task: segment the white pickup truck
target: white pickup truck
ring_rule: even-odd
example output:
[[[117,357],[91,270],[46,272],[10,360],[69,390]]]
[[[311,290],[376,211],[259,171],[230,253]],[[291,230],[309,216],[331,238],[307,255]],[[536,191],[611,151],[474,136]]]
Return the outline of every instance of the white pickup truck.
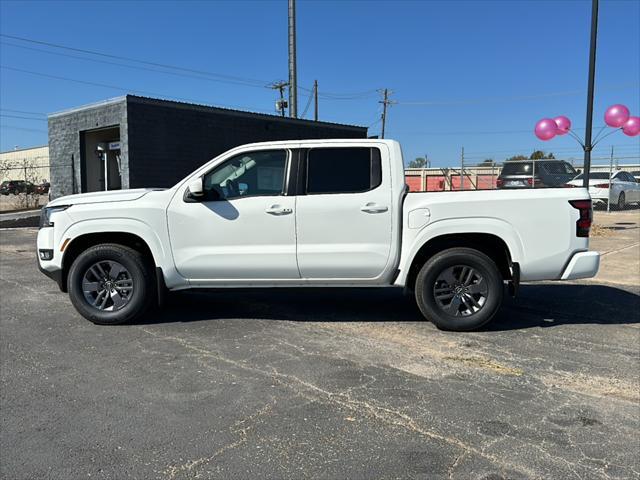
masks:
[[[521,281],[564,280],[591,277],[598,271],[599,254],[588,250],[592,203],[586,189],[574,188],[422,193],[407,193],[401,148],[397,141],[351,139],[272,142],[252,144],[235,148],[210,161],[170,189],[141,189],[80,194],[56,199],[43,208],[37,242],[39,268],[67,291],[76,310],[96,324],[120,324],[140,316],[154,304],[162,304],[167,292],[189,288],[314,286],[319,287],[400,287],[413,292],[422,314],[440,328],[459,331],[478,328],[488,322],[500,307],[506,285],[514,295]]]

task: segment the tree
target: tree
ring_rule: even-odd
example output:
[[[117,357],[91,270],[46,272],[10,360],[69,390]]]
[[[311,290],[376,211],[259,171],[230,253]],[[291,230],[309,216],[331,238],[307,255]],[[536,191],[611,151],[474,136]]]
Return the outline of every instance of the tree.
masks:
[[[506,161],[518,161],[527,160],[528,158],[524,155],[516,155],[506,159]]]
[[[492,166],[496,165],[496,162],[491,158],[487,158],[477,165],[480,166]]]
[[[555,159],[554,155],[551,152],[547,154],[546,155],[544,151],[536,150],[530,155],[529,159],[533,160],[548,159]]]
[[[425,168],[426,162],[426,158],[418,157],[408,163],[408,168]]]

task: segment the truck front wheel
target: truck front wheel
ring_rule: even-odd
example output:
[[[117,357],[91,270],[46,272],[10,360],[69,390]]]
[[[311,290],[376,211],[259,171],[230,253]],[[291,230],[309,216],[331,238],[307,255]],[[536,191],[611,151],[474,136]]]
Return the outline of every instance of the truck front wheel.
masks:
[[[139,317],[148,310],[155,296],[155,286],[153,270],[141,253],[126,246],[115,244],[101,244],[92,247],[81,253],[72,264],[68,277],[68,289],[70,298],[74,306],[81,315],[95,324],[114,325],[129,322]]]
[[[417,275],[415,293],[417,303],[423,315],[440,329],[456,331],[470,331],[481,327],[491,320],[501,305],[503,296],[503,279],[497,266],[486,254],[470,248],[452,248],[438,253],[428,260]]]

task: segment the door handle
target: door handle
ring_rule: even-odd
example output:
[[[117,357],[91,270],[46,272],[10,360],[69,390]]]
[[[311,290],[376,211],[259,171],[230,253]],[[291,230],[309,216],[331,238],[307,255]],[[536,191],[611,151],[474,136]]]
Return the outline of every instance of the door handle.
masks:
[[[382,213],[387,211],[389,207],[385,206],[378,205],[374,202],[370,202],[363,206],[359,209],[363,212],[370,213]]]
[[[294,209],[281,207],[280,205],[273,205],[265,210],[266,213],[273,215],[285,215],[290,214],[294,211],[292,210]]]

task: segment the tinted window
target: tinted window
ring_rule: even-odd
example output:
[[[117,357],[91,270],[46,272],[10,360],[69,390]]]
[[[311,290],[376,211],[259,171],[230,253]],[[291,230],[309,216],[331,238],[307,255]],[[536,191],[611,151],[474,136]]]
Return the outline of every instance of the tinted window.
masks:
[[[545,162],[543,165],[546,171],[551,174],[575,174],[576,172],[571,165],[564,162]]]
[[[268,196],[282,194],[286,172],[287,154],[283,149],[274,151],[263,151],[243,153],[228,160],[205,175],[203,179],[203,185],[206,199],[217,199],[221,200],[238,198],[246,196]]]
[[[532,175],[532,162],[505,162],[500,175]]]
[[[380,153],[378,148],[356,147],[349,148],[319,148],[309,150],[307,157],[307,185],[306,192],[310,194],[331,193],[354,193],[368,191],[380,185],[382,175]]]

